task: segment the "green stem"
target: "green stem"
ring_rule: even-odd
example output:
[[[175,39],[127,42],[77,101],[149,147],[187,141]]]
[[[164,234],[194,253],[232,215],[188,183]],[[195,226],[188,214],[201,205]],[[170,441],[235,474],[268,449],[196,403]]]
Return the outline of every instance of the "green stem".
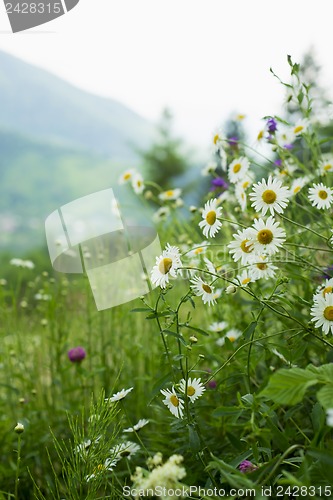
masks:
[[[18,492],[19,478],[19,474],[21,458],[21,436],[22,435],[18,434],[18,440],[17,459],[16,469],[15,484],[15,490],[14,494],[15,500],[18,500]]]

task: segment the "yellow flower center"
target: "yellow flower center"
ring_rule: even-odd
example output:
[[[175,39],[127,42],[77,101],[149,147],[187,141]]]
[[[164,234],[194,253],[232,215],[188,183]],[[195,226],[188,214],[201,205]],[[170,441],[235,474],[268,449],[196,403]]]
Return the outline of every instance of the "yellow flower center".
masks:
[[[333,321],[333,306],[329,306],[324,309],[324,317],[329,321]]]
[[[174,191],[173,190],[169,190],[165,192],[166,197],[172,197],[174,195]]]
[[[177,396],[173,395],[170,397],[170,401],[173,406],[178,407],[179,405],[179,398],[178,400]]]
[[[323,296],[324,296],[328,293],[332,293],[333,287],[329,286],[327,287],[323,290]]]
[[[215,211],[211,211],[207,213],[206,217],[206,221],[208,224],[212,226],[215,223],[216,219],[216,213]]]
[[[246,189],[249,185],[249,181],[245,181],[242,185],[243,189]]]
[[[203,248],[201,247],[197,248],[194,250],[194,252],[196,255],[202,253],[203,252]]]
[[[233,342],[237,339],[233,336],[229,336],[228,339],[231,341],[229,342]]]
[[[240,170],[242,166],[240,163],[238,163],[233,166],[233,171],[234,173],[238,173]]]
[[[241,285],[245,285],[247,284],[252,280],[250,278],[246,278],[244,279],[243,279],[241,283],[243,284]]]
[[[288,171],[284,169],[285,170],[281,170],[280,175],[288,175]]]
[[[270,244],[273,240],[273,235],[272,231],[266,228],[261,230],[260,230],[257,235],[257,239],[260,244],[265,245]]]
[[[258,133],[257,138],[258,142],[259,141],[263,139],[264,135],[264,131],[262,130]]]
[[[202,288],[205,292],[210,294],[211,292],[212,294],[212,289],[206,284],[202,284]]]
[[[126,180],[129,180],[131,177],[131,173],[128,173],[124,174],[124,178],[123,176],[124,180],[128,181]]]
[[[294,128],[294,133],[296,134],[300,132],[304,129],[304,126],[300,125]]]
[[[244,240],[243,240],[240,246],[243,252],[248,253],[252,252],[253,250],[253,246],[252,244],[248,245],[248,242],[251,240],[246,239]]]
[[[328,196],[327,192],[325,190],[321,190],[318,192],[318,196],[322,199],[325,200]]]
[[[300,191],[301,187],[300,186],[296,186],[293,191],[294,193],[295,194],[296,194]]]
[[[159,271],[163,274],[167,274],[170,270],[172,266],[172,259],[168,258],[163,258],[159,264]]]
[[[220,135],[216,134],[213,139],[214,144],[216,145],[219,139],[219,136]]]
[[[246,115],[244,114],[238,114],[237,117],[238,120],[241,121],[245,119]]]
[[[266,270],[268,266],[266,265],[268,264],[262,263],[257,263],[256,265],[258,269],[262,270]]]
[[[328,171],[332,169],[332,164],[326,164],[323,168],[324,171]]]
[[[188,386],[187,388],[187,392],[188,396],[193,396],[195,393],[196,392],[193,386]]]
[[[273,190],[267,189],[269,190],[265,190],[262,195],[262,198],[265,203],[270,204],[274,203],[276,200],[276,194]]]

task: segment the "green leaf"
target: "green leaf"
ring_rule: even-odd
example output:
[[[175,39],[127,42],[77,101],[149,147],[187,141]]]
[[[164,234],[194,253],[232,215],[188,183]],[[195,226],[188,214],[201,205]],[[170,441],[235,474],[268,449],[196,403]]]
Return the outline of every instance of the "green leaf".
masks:
[[[150,320],[155,319],[161,317],[170,316],[176,314],[172,311],[166,311],[162,312],[154,312],[146,317],[146,319]]]
[[[190,450],[195,453],[196,453],[201,450],[199,449],[201,448],[200,441],[198,434],[194,427],[191,425],[188,426],[189,434],[189,440]]]
[[[210,335],[205,331],[199,328],[195,327],[185,324],[182,324],[179,326],[185,327],[194,331],[203,335],[208,336]]]
[[[333,386],[331,383],[330,385],[326,385],[320,389],[317,393],[317,398],[320,403],[326,410],[330,408],[333,408]]]
[[[152,310],[148,308],[135,308],[130,311],[131,312],[149,312]]]
[[[298,368],[293,368],[289,369],[281,369],[272,376],[266,388],[261,393],[261,395],[273,400],[275,402],[287,405],[294,405],[300,402],[303,398],[307,389],[309,387],[318,383],[318,379],[315,373],[311,372],[311,371]]]
[[[249,340],[251,337],[257,326],[257,321],[252,321],[247,327],[243,333],[244,338],[245,340]]]
[[[216,418],[224,416],[229,416],[240,415],[244,410],[238,407],[231,407],[233,406],[227,407],[222,406],[217,408],[212,412],[212,416]]]
[[[319,380],[324,382],[333,383],[333,363],[328,363],[330,364],[326,364],[319,367],[315,367],[312,365],[308,365],[307,369],[312,371],[312,372],[317,374]]]
[[[167,333],[165,334],[170,335],[176,338],[185,346],[187,346],[187,344],[185,340],[182,335],[176,332],[175,332],[168,330],[163,330],[163,333]]]

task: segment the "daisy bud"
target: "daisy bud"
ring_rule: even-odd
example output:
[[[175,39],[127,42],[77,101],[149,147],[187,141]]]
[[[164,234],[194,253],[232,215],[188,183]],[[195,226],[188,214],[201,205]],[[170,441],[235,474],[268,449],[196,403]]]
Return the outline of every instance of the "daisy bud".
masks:
[[[189,208],[189,210],[191,213],[195,213],[197,211],[197,207],[193,205],[192,204]]]
[[[225,289],[227,290],[225,290],[227,294],[233,294],[237,292],[237,287],[234,285],[230,285]]]
[[[23,405],[26,401],[25,398],[23,398],[23,397],[19,399],[19,404]]]
[[[197,343],[198,341],[198,340],[195,336],[191,336],[189,339],[191,343]]]
[[[17,423],[17,424],[14,429],[14,431],[18,434],[20,434],[24,432],[24,425],[21,423]]]
[[[202,354],[199,354],[199,358],[203,359],[206,357]]]
[[[148,190],[146,191],[145,191],[144,195],[145,199],[149,200],[150,199],[154,196],[153,195],[152,191]]]

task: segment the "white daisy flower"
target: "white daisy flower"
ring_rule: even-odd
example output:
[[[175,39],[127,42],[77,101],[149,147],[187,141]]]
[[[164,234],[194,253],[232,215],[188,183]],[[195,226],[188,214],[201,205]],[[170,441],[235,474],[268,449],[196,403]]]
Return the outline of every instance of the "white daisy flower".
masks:
[[[216,170],[218,166],[218,164],[214,161],[209,161],[201,171],[201,174],[204,176],[208,176],[214,173]]]
[[[324,283],[318,287],[316,291],[316,295],[314,296],[314,300],[318,294],[321,296],[326,297],[324,296],[328,293],[332,293],[333,291],[333,278],[329,278],[331,279],[326,279]]]
[[[171,246],[167,244],[166,249],[162,253],[162,255],[156,258],[156,263],[151,272],[151,279],[152,283],[164,289],[169,282],[169,277],[177,278],[177,270],[182,264],[180,258],[180,253],[178,248]]]
[[[312,204],[312,206],[316,207],[319,209],[327,209],[331,206],[333,199],[333,191],[331,188],[327,187],[321,183],[317,184],[313,184],[313,188],[309,188],[309,195],[308,197]]]
[[[289,190],[287,187],[283,187],[281,181],[276,179],[273,180],[270,175],[267,181],[264,179],[253,186],[253,190],[250,196],[251,201],[253,202],[252,205],[257,212],[261,211],[262,215],[265,215],[268,210],[272,216],[276,212],[282,214],[289,202]]]
[[[252,238],[252,234],[251,227],[243,230],[238,230],[237,233],[233,234],[234,240],[226,246],[230,249],[229,252],[232,256],[235,262],[241,260],[241,264],[247,264],[250,255],[254,248]]]
[[[260,130],[259,131],[257,135],[256,140],[257,141],[255,141],[257,145],[261,144],[266,138],[266,134],[267,132],[265,128],[264,128]]]
[[[126,170],[126,171],[122,173],[118,180],[119,185],[120,184],[124,184],[132,180],[134,175],[136,174],[136,170],[134,169],[129,169],[131,170]]]
[[[254,180],[254,176],[253,172],[249,170],[245,175],[244,178],[236,185],[240,185],[244,190],[246,190],[252,185]]]
[[[293,181],[290,188],[290,193],[291,195],[295,195],[309,182],[309,178],[307,177],[300,177],[302,178],[298,178]]]
[[[225,338],[228,338],[231,343],[235,342],[242,334],[242,332],[240,330],[236,329],[231,329],[224,335],[225,336],[220,338],[216,341],[216,345],[220,346],[221,348],[225,343]]]
[[[194,403],[196,399],[197,399],[202,396],[203,393],[206,389],[202,383],[200,378],[193,378],[195,379],[188,378],[187,387],[187,393],[186,390],[186,380],[182,379],[179,384],[180,391],[184,394],[188,393],[187,394],[187,395],[192,403]]]
[[[223,171],[226,171],[227,167],[227,154],[225,150],[221,147],[220,147],[218,152],[220,159],[220,165]]]
[[[160,207],[153,215],[153,221],[157,223],[166,219],[170,214],[170,208],[166,206],[162,207]]]
[[[144,189],[144,183],[142,175],[139,173],[137,173],[133,176],[132,181],[132,186],[136,194],[142,194],[142,193]]]
[[[219,288],[214,291],[212,299],[213,298],[215,300],[219,299],[222,296],[223,290],[222,288]]]
[[[228,172],[228,177],[230,181],[230,182],[235,183],[242,181],[249,169],[250,163],[249,165],[249,160],[245,157],[240,157],[233,160],[233,162],[229,165]]]
[[[302,120],[298,120],[292,128],[292,131],[293,133],[296,137],[304,133],[307,129],[309,125],[309,121],[304,119],[300,119]]]
[[[217,270],[213,263],[206,257],[204,257],[204,261],[207,269],[209,272],[213,274],[217,274]]]
[[[286,237],[286,233],[283,229],[279,227],[280,223],[275,221],[273,217],[269,216],[266,222],[262,218],[254,220],[253,229],[251,227],[248,234],[250,239],[253,243],[253,247],[255,252],[260,254],[265,253],[270,255],[275,254],[285,241]]]
[[[324,154],[319,164],[319,172],[322,176],[323,175],[327,173],[333,172],[333,155],[331,154],[326,154],[325,156]]]
[[[221,148],[223,149],[223,145],[225,141],[225,138],[223,133],[221,129],[219,128],[214,131],[212,135],[212,148],[214,153],[218,153]]]
[[[333,293],[327,293],[324,297],[320,296],[314,297],[314,303],[311,309],[311,316],[313,316],[312,320],[317,328],[321,327],[325,334],[328,334],[330,331],[333,335]]]
[[[82,455],[86,455],[92,443],[90,439],[86,439],[88,440],[85,440],[81,443],[76,446],[74,451],[76,452],[74,453],[78,453]]]
[[[282,167],[279,169],[275,169],[273,173],[274,176],[283,181],[287,178],[292,178],[294,174],[297,169],[297,165],[293,163],[289,162],[284,162]]]
[[[30,269],[34,269],[35,266],[33,262],[29,260],[23,260],[19,258],[14,258],[10,260],[10,265],[12,265],[16,267],[26,268]]]
[[[208,306],[213,305],[217,302],[214,298],[214,288],[210,285],[204,282],[200,277],[196,276],[193,276],[195,277],[189,281],[193,284],[191,284],[191,287],[194,292],[196,296],[202,297],[202,299],[204,304],[208,303]]]
[[[235,281],[234,279],[234,283],[242,287],[246,287],[250,282],[254,281],[248,270],[244,270],[241,274],[237,275]]]
[[[326,410],[326,423],[328,426],[333,427],[333,408],[330,408]]]
[[[133,455],[137,453],[140,449],[140,446],[130,441],[125,442],[117,445],[110,450],[110,452],[115,458],[113,459],[117,462],[116,463],[123,458],[131,459]]]
[[[163,192],[158,195],[159,199],[163,201],[167,201],[172,200],[172,201],[176,200],[181,196],[182,190],[179,188],[174,188],[176,189],[171,189]]]
[[[86,476],[85,479],[88,482],[96,478],[102,474],[108,471],[112,472],[118,461],[114,459],[108,458],[107,458],[104,463],[97,466],[92,474]]]
[[[251,260],[251,264],[248,270],[248,274],[251,278],[252,282],[257,280],[262,279],[268,280],[267,279],[275,277],[275,272],[278,268],[271,263],[267,255],[261,254],[263,255],[254,255]]]
[[[210,325],[208,329],[213,332],[218,333],[219,333],[225,329],[229,325],[225,322],[224,321],[220,322],[214,322]]]
[[[207,241],[202,241],[201,243],[197,244],[188,252],[188,256],[191,257],[197,257],[204,254],[206,252],[209,245],[209,242]]]
[[[123,389],[120,391],[114,394],[113,394],[111,398],[105,398],[105,402],[114,402],[119,401],[125,398],[133,389],[133,387],[132,387],[128,389]]]
[[[222,215],[222,208],[217,206],[217,201],[214,197],[214,199],[207,201],[202,212],[202,216],[203,220],[199,224],[199,226],[202,230],[205,237],[214,237],[219,230],[222,226],[222,222],[217,219]]]
[[[165,397],[164,401],[163,402],[168,408],[172,414],[178,418],[182,418],[183,417],[183,413],[184,403],[182,399],[178,397],[175,391],[174,387],[173,386],[171,391],[168,389],[160,390],[160,391]]]
[[[288,128],[284,129],[286,130],[277,131],[275,135],[277,145],[282,148],[284,148],[288,149],[295,141],[296,137],[293,131],[292,127]]]
[[[237,184],[235,190],[235,195],[238,202],[243,212],[246,210],[247,206],[247,196],[246,192],[242,186],[242,184],[241,182]]]
[[[137,432],[149,423],[149,420],[147,419],[141,419],[132,427],[130,427],[126,429],[125,428],[123,432],[129,433],[136,432]]]

